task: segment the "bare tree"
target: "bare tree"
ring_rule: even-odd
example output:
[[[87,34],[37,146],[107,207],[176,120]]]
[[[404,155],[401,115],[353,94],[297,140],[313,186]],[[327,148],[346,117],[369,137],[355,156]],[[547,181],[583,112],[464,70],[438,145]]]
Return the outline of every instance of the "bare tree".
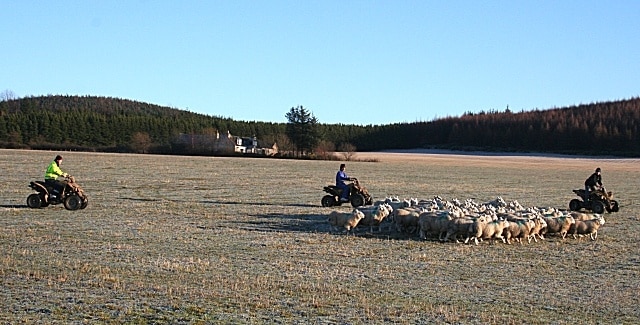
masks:
[[[152,143],[149,134],[145,132],[137,132],[132,135],[131,142],[131,148],[137,153],[148,153],[149,149],[150,148]]]
[[[289,139],[286,134],[270,134],[263,136],[261,141],[266,145],[264,146],[270,146],[274,144],[277,144],[279,151],[280,155],[286,156],[291,154],[294,150],[295,147]]]
[[[348,143],[344,143],[340,145],[339,150],[342,154],[345,160],[347,161],[351,161],[355,156],[356,151],[357,147],[352,144]]]
[[[315,149],[315,153],[319,159],[329,160],[332,157],[335,151],[335,144],[332,142],[324,140],[321,140],[318,144]]]
[[[16,99],[16,97],[14,93],[10,90],[6,89],[8,90],[4,90],[1,94],[0,92],[0,102],[5,101],[10,101]]]

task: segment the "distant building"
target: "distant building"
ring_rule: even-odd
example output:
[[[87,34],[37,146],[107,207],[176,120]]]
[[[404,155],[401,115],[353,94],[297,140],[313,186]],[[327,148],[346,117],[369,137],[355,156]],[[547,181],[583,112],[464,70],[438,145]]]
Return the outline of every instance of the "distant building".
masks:
[[[224,154],[239,153],[272,156],[278,154],[278,145],[275,143],[270,147],[261,148],[258,144],[258,139],[255,137],[245,137],[233,136],[228,130],[225,136],[221,137],[218,131],[214,134],[180,134],[177,139],[175,145],[183,146],[185,152],[202,153]]]

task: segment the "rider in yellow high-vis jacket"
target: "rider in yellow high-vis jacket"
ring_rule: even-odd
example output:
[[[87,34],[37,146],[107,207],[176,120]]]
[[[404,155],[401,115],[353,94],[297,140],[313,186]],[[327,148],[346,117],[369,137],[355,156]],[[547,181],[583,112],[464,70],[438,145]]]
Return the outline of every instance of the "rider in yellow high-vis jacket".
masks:
[[[64,182],[56,180],[60,176],[66,177],[69,175],[60,169],[60,164],[62,161],[62,156],[57,155],[53,161],[49,165],[46,170],[45,175],[45,184],[53,186],[53,195],[60,195],[66,184]]]

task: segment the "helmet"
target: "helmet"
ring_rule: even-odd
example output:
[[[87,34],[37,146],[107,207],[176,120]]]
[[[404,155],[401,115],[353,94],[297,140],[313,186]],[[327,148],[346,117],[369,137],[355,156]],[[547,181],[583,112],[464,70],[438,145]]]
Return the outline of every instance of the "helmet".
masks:
[[[595,172],[597,172],[595,173],[601,172],[601,168],[597,167],[599,168],[596,168]]]
[[[61,155],[57,155],[54,160],[56,161],[61,160],[63,159]]]

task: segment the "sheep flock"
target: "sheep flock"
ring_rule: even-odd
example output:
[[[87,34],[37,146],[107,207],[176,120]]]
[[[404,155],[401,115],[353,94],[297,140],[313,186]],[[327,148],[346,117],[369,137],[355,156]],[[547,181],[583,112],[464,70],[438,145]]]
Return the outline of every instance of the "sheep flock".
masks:
[[[377,201],[371,206],[358,207],[349,212],[339,211],[332,211],[327,219],[333,230],[352,234],[358,229],[365,229],[371,232],[396,232],[411,237],[418,236],[423,240],[437,240],[441,242],[452,242],[478,245],[482,241],[493,243],[498,242],[509,244],[516,242],[521,244],[535,242],[542,239],[547,235],[553,235],[563,239],[569,236],[575,238],[588,236],[592,240],[597,240],[598,230],[605,222],[603,215],[561,210],[553,208],[524,207],[516,201],[507,202],[500,197],[488,202],[478,203],[471,199],[461,201],[456,199],[449,201],[437,196],[430,200],[408,199],[400,199],[396,197],[388,197],[383,200]]]

